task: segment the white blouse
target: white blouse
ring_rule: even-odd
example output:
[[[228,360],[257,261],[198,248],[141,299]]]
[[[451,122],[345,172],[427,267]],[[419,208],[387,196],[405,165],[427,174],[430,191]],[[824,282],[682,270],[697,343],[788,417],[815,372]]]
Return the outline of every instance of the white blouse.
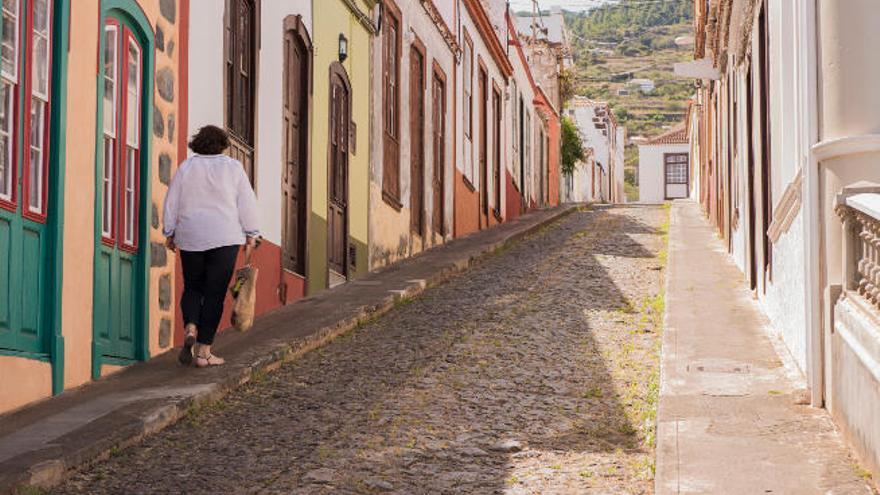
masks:
[[[166,237],[173,236],[177,248],[186,251],[202,251],[225,246],[245,244],[246,236],[259,236],[259,230],[256,197],[241,163],[225,155],[195,155],[182,162],[171,183],[164,203],[163,232]]]

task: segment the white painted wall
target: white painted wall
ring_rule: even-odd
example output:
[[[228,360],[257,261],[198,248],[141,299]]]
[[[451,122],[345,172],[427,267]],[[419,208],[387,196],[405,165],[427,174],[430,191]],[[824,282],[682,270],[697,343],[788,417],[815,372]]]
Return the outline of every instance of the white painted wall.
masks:
[[[665,153],[689,153],[689,144],[675,144],[673,145],[639,145],[639,203],[648,204],[657,204],[666,201],[664,166],[663,158]],[[683,197],[687,197],[688,193],[687,189],[683,184],[678,193]],[[677,192],[670,189],[670,193]]]
[[[625,157],[626,135],[626,127],[618,127],[617,130],[615,157],[615,175],[616,181],[615,186],[617,190],[616,193],[617,201],[621,203],[626,203],[627,201],[625,190]]]
[[[261,230],[265,239],[277,245],[281,243],[281,202],[280,179],[282,172],[282,133],[283,29],[284,18],[290,15],[302,15],[304,23],[311,36],[312,23],[311,2],[307,0],[270,0],[261,3],[261,19],[258,86],[256,103],[258,114],[256,143],[255,186],[259,208],[261,212]],[[191,2],[189,89],[189,135],[193,134],[201,127],[208,124],[224,126],[224,92],[223,28],[224,2],[215,1]]]
[[[571,107],[566,111],[576,124],[580,132],[585,150],[592,149],[592,155],[590,160],[594,163],[598,162],[602,164],[602,169],[606,171],[606,177],[611,168],[616,166],[618,151],[612,147],[612,135],[617,131],[613,129],[609,130],[609,136],[604,136],[601,131],[594,126],[593,119],[596,115],[597,106],[588,100],[575,98],[571,103]],[[599,169],[589,166],[582,172],[589,175],[583,182],[578,181],[580,187],[576,189],[574,201],[600,201],[608,198],[608,184],[599,177]],[[593,195],[592,182],[596,182],[596,195]]]
[[[795,25],[797,21],[794,4],[784,0],[770,0],[769,5],[769,16],[771,47],[770,72],[771,88],[770,101],[772,180],[772,198],[775,206],[798,172],[802,156],[808,155],[810,151],[802,146],[797,136],[799,115],[797,99],[800,85],[798,69],[795,65],[798,43]],[[770,318],[774,331],[778,332],[801,370],[806,371],[807,356],[806,351],[807,332],[804,305],[806,294],[805,289],[804,224],[800,212],[794,223],[773,247],[773,278],[767,283],[766,294],[759,295],[759,300]],[[757,50],[756,41],[753,50]]]
[[[190,9],[191,22],[189,28],[189,59],[188,82],[189,91],[188,100],[188,132],[191,137],[200,127],[208,124],[222,126],[224,118],[224,96],[223,91],[224,69],[223,51],[224,7],[222,2],[198,2],[191,2]]]
[[[491,206],[493,204],[494,192],[492,188],[492,151],[494,145],[492,127],[492,96],[493,80],[501,91],[503,113],[509,108],[504,99],[507,78],[503,76],[464,5],[459,6],[461,28],[466,30],[473,43],[474,50],[473,71],[473,115],[474,129],[472,141],[465,139],[463,123],[464,113],[464,96],[463,85],[468,84],[464,79],[463,62],[456,64],[457,75],[459,86],[455,96],[459,123],[457,134],[457,167],[478,191],[487,188]],[[479,60],[485,65],[488,77],[487,92],[487,119],[488,125],[487,138],[488,172],[489,184],[481,184],[478,156],[480,111],[479,98]],[[506,116],[502,116],[501,148],[503,163],[510,132],[505,123]],[[503,202],[506,192],[505,181],[502,176],[501,185],[501,197]],[[463,30],[460,31],[458,40],[463,50],[465,49]],[[504,215],[504,207],[500,213]]]
[[[504,123],[508,128],[509,143],[506,163],[514,182],[520,190],[520,194],[525,195],[526,192],[534,190],[531,183],[524,186],[520,180],[520,169],[529,166],[525,163],[521,164],[520,157],[523,153],[518,140],[518,131],[514,134],[513,127],[514,123],[513,112],[519,112],[519,101],[521,97],[524,109],[522,120],[525,120],[525,111],[530,112],[532,124],[538,116],[533,104],[535,93],[527,73],[528,69],[524,62],[526,56],[525,52],[520,56],[515,46],[511,46],[507,52],[513,68],[512,84],[507,87],[510,94],[510,100],[507,105],[508,113]],[[525,137],[533,134],[524,129]],[[523,173],[524,178],[530,183],[529,178]],[[515,125],[519,126],[519,114]],[[532,150],[536,148],[536,143],[532,143]]]

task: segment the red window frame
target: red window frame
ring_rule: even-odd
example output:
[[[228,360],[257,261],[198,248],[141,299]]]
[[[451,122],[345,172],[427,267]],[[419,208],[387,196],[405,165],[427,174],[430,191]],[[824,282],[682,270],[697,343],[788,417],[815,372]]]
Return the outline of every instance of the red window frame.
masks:
[[[9,199],[0,198],[0,207],[13,212],[17,212],[18,187],[17,189],[18,171],[18,138],[19,134],[18,117],[20,109],[18,94],[20,90],[20,84],[22,76],[20,68],[21,64],[21,19],[22,15],[21,2],[19,2],[16,17],[16,50],[14,64],[16,71],[14,81],[11,85],[12,98],[11,113],[10,117],[12,124],[12,128],[9,137],[10,145],[8,166],[11,170],[10,178],[11,188],[11,193]]]
[[[104,27],[105,36],[109,27],[115,27],[117,35],[115,53],[116,57],[115,114],[114,138],[112,144],[113,168],[110,172],[113,182],[111,188],[110,233],[102,233],[102,243],[109,247],[117,247],[122,250],[134,253],[139,249],[140,224],[139,219],[140,212],[141,150],[143,138],[143,71],[144,49],[130,29],[115,19],[107,18]],[[128,117],[128,103],[129,49],[132,43],[138,48],[138,67],[137,104],[138,105],[136,147],[129,145],[127,133]],[[128,154],[130,150],[134,152],[133,184],[131,208],[132,234],[130,240],[126,239],[126,221],[129,216],[126,192],[128,178]],[[103,64],[99,69],[103,77]],[[100,194],[104,194],[102,185]],[[99,49],[104,50],[103,43]],[[102,209],[102,224],[104,212]]]
[[[32,115],[30,109],[34,97],[33,86],[33,44],[34,29],[33,24],[35,0],[24,0],[26,4],[26,31],[28,35],[25,43],[26,61],[24,73],[24,87],[27,98],[28,108],[24,115],[22,142],[23,175],[22,180],[22,216],[30,220],[41,223],[45,223],[47,219],[48,199],[48,172],[50,139],[51,91],[52,63],[52,42],[53,0],[46,0],[47,6],[47,67],[48,73],[43,128],[43,143],[41,161],[42,172],[40,177],[42,190],[38,212],[32,211],[29,197],[31,164],[30,156],[31,138],[30,128]]]
[[[15,57],[16,77],[11,85],[12,101],[10,118],[12,123],[9,139],[11,159],[7,165],[10,169],[11,193],[8,199],[0,198],[0,208],[16,212],[21,197],[22,217],[38,223],[45,223],[48,216],[49,193],[48,182],[50,139],[50,125],[52,106],[51,95],[52,81],[54,0],[46,0],[47,16],[46,40],[47,44],[47,85],[44,105],[43,138],[41,162],[41,190],[39,211],[32,211],[29,197],[31,164],[30,155],[31,136],[30,129],[32,118],[30,108],[34,97],[33,88],[33,48],[35,0],[19,0],[16,21],[16,49]],[[20,113],[23,109],[21,103],[23,95],[26,99],[27,109],[23,116],[23,121],[19,122]],[[20,194],[17,186],[20,172],[22,181]],[[26,63],[22,68],[22,55]],[[24,151],[20,160],[19,150]],[[25,22],[22,28],[23,17]]]

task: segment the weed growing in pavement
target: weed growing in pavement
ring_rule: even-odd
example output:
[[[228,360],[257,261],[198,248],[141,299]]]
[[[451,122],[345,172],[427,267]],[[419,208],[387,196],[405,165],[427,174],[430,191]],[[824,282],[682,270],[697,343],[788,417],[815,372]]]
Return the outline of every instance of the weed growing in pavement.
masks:
[[[601,399],[603,396],[603,391],[601,387],[596,386],[590,389],[584,393],[583,397],[586,399]]]
[[[320,445],[316,450],[316,454],[321,461],[325,461],[329,459],[334,455],[335,451],[330,447],[326,445]]]
[[[856,474],[858,476],[867,482],[870,482],[873,478],[873,474],[869,471],[861,466],[857,462],[853,461],[850,465]]]
[[[42,488],[29,485],[18,487],[14,493],[17,495],[44,495],[50,493]]]

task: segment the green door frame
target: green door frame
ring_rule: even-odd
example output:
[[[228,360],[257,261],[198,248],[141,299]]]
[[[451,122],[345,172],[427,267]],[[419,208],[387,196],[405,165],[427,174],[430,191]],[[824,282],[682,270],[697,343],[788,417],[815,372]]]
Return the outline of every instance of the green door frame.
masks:
[[[151,25],[139,4],[134,0],[101,0],[99,47],[103,47],[105,34],[104,27],[107,18],[111,17],[128,27],[141,45],[143,69],[142,86],[141,155],[139,226],[138,236],[140,265],[137,269],[139,275],[136,287],[141,300],[137,317],[139,334],[136,338],[135,356],[137,360],[149,359],[149,289],[150,251],[147,247],[150,242],[148,214],[150,209],[143,206],[151,201],[152,163],[151,134],[154,100],[155,48],[154,33]],[[94,233],[95,249],[94,268],[102,246],[101,219],[101,196],[96,192],[101,190],[101,180],[103,140],[103,113],[96,108],[95,176],[95,229]],[[103,355],[94,331],[95,327],[93,320],[92,345],[92,378],[100,378],[102,364],[128,365],[130,361],[122,359],[109,358]],[[96,76],[97,97],[96,105],[103,101],[104,89],[102,74],[99,70]],[[99,67],[103,67],[103,49],[99,49]],[[94,281],[97,288],[97,270],[94,271]],[[103,303],[94,299],[93,307]]]
[[[48,284],[42,318],[48,330],[44,349],[49,352],[27,352],[0,349],[0,355],[9,355],[49,362],[51,366],[52,394],[60,394],[64,388],[64,342],[62,327],[63,247],[64,184],[66,161],[67,83],[70,16],[70,0],[55,0],[54,4],[52,29],[51,90],[52,109],[49,118],[49,163],[48,184],[49,188],[47,229],[48,255],[45,261],[48,272],[46,279]]]

